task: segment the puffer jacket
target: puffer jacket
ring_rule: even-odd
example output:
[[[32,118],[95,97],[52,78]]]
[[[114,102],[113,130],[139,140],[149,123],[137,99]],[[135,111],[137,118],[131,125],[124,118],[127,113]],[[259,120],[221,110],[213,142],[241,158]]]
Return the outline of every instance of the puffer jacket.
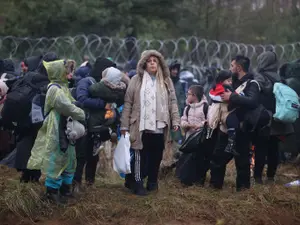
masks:
[[[76,98],[77,102],[79,102],[81,106],[82,107],[86,109],[104,109],[105,105],[104,101],[102,99],[98,98],[91,98],[89,92],[89,87],[96,82],[92,77],[88,77],[81,79],[78,83],[76,90]]]
[[[188,105],[184,110],[184,112],[182,117],[181,118],[181,127],[186,130],[186,137],[187,137],[194,132],[195,132],[195,129],[188,129],[187,131],[187,127],[190,125],[197,125],[204,126],[206,120],[204,112],[204,106],[205,102],[207,105],[207,101],[206,97],[203,97],[201,101],[198,103],[190,104],[190,108],[187,114]]]

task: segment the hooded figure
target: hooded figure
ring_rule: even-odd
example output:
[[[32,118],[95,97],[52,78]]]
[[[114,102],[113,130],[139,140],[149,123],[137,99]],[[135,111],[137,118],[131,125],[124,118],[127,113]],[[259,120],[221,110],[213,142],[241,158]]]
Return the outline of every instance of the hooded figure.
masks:
[[[69,194],[76,166],[76,155],[74,146],[70,145],[68,147],[65,151],[62,151],[60,146],[59,133],[60,120],[64,117],[72,117],[73,120],[81,121],[85,121],[85,112],[71,103],[74,101],[68,88],[68,82],[67,75],[73,73],[74,61],[68,60],[60,60],[48,63],[44,61],[43,63],[51,83],[57,85],[52,85],[47,92],[44,113],[49,115],[45,119],[42,127],[39,131],[27,165],[27,169],[32,169],[41,170],[46,176],[47,197],[52,200],[58,203],[61,203],[60,195],[67,195]]]
[[[278,72],[279,64],[276,53],[269,51],[263,53],[258,57],[257,61],[258,63],[257,72],[254,77],[256,81],[260,84],[261,90],[261,97],[260,95],[261,103],[266,109],[270,111],[274,114],[275,112],[276,101],[273,93],[273,89],[274,83],[282,81]],[[294,132],[294,130],[291,124],[290,125],[275,121],[272,121],[271,128],[271,135],[283,135],[290,134]]]
[[[276,121],[272,119],[271,124],[270,131],[269,131],[263,135],[259,132],[254,138],[254,143],[256,148],[254,177],[256,182],[262,184],[262,172],[267,158],[268,169],[267,172],[268,182],[274,182],[274,178],[276,173],[279,157],[279,135],[288,135],[293,133],[294,131],[292,124],[286,124]],[[274,83],[282,81],[278,73],[278,61],[276,53],[268,51],[263,53],[258,57],[257,62],[258,60],[257,74],[255,74],[255,79],[259,82],[261,89],[260,99],[260,103],[269,111],[271,115],[275,113],[276,102],[275,97],[273,93],[273,89]],[[260,120],[264,119],[262,113]]]
[[[109,59],[100,57],[97,58],[92,70],[91,69],[90,76],[93,77],[98,83],[102,78],[102,74],[105,69],[109,67],[117,67],[116,64]]]
[[[124,99],[125,95],[129,82],[129,78],[119,70],[113,67],[108,67],[110,68],[105,69],[102,75],[102,78],[100,82],[94,84],[89,87],[89,92],[93,98],[99,98],[106,102],[106,116],[110,110],[111,116],[104,117],[103,112],[99,112],[95,115],[90,115],[96,116],[95,121],[96,125],[103,125],[101,124],[110,125],[111,123],[115,123],[115,119],[109,120],[108,121],[105,119],[111,118],[115,118],[116,110],[111,108],[112,103],[116,103],[117,107],[119,107],[124,104]]]
[[[84,63],[75,71],[74,76],[75,82],[75,86],[77,86],[78,82],[82,79],[88,76],[89,76],[90,73],[92,69],[92,67],[90,63],[86,62],[87,63]]]
[[[24,61],[23,73],[24,72],[29,72],[27,71],[31,72],[36,71],[40,65],[41,61],[43,57],[44,56],[33,56],[26,58]]]
[[[163,151],[169,140],[171,127],[173,127],[175,132],[179,129],[180,121],[176,97],[173,83],[170,77],[170,72],[168,66],[165,61],[163,56],[158,52],[154,50],[149,50],[142,53],[141,57],[137,67],[137,75],[132,78],[126,93],[124,107],[122,112],[121,125],[122,132],[124,135],[126,130],[130,132],[131,148],[134,149],[135,161],[132,165],[132,174],[126,176],[125,186],[129,188],[137,195],[145,195],[146,191],[142,180],[148,175],[148,182],[147,187],[148,191],[154,191],[158,189],[157,177],[159,169],[163,156]],[[165,154],[169,153],[167,150]],[[148,166],[146,169],[146,163]]]

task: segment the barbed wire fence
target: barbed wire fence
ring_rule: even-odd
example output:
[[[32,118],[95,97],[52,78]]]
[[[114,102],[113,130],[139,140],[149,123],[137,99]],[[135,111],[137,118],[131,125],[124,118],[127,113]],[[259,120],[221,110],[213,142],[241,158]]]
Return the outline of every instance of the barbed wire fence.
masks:
[[[155,49],[161,52],[165,57],[168,62],[177,59],[183,66],[183,68],[187,68],[194,74],[196,79],[202,80],[204,71],[210,67],[217,67],[223,69],[228,69],[232,58],[238,54],[246,55],[251,59],[252,67],[255,67],[257,56],[267,50],[272,50],[276,52],[281,63],[293,60],[300,58],[300,42],[283,45],[254,45],[238,43],[234,43],[229,41],[215,41],[203,39],[196,37],[182,38],[170,40],[149,40],[130,38],[100,37],[94,34],[89,35],[83,35],[47,38],[22,38],[10,36],[0,37],[0,58],[10,58],[16,61],[19,61],[29,56],[35,55],[51,51],[55,52],[61,57],[76,59],[77,63],[81,63],[84,55],[88,56],[92,62],[99,56],[106,57],[111,57],[121,68],[128,60],[133,59],[137,60],[143,51],[149,49]]]

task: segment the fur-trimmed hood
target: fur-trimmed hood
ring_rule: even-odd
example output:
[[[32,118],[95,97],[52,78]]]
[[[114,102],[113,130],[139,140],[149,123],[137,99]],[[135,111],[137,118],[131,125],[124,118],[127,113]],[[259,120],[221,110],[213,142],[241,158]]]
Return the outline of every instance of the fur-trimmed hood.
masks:
[[[160,65],[163,73],[163,76],[165,80],[170,77],[170,73],[169,68],[162,54],[155,50],[146,50],[141,54],[141,58],[138,63],[137,68],[137,75],[142,77],[144,73],[145,69],[145,66],[148,59],[152,56],[154,56],[158,58],[159,62]]]

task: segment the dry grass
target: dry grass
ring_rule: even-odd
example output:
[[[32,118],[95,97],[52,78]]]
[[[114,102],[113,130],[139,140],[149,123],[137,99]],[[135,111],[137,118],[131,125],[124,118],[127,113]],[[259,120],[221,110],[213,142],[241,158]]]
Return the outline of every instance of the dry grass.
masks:
[[[170,175],[160,182],[160,192],[143,198],[134,196],[123,188],[121,179],[110,180],[99,177],[96,187],[88,190],[86,194],[77,199],[75,203],[65,207],[57,207],[41,200],[43,186],[33,185],[20,185],[17,180],[17,174],[5,168],[0,167],[0,218],[1,224],[47,224],[51,225],[62,224],[136,224],[205,224],[216,224],[220,225],[231,224],[270,224],[291,225],[300,224],[300,188],[284,188],[282,184],[290,179],[279,175],[279,184],[272,186],[254,186],[251,190],[241,193],[234,193],[234,170],[232,164],[228,169],[225,187],[223,191],[214,191],[207,188],[200,188],[196,187],[184,188]],[[298,174],[297,169],[291,166],[285,166],[280,168],[279,174],[289,173]]]

